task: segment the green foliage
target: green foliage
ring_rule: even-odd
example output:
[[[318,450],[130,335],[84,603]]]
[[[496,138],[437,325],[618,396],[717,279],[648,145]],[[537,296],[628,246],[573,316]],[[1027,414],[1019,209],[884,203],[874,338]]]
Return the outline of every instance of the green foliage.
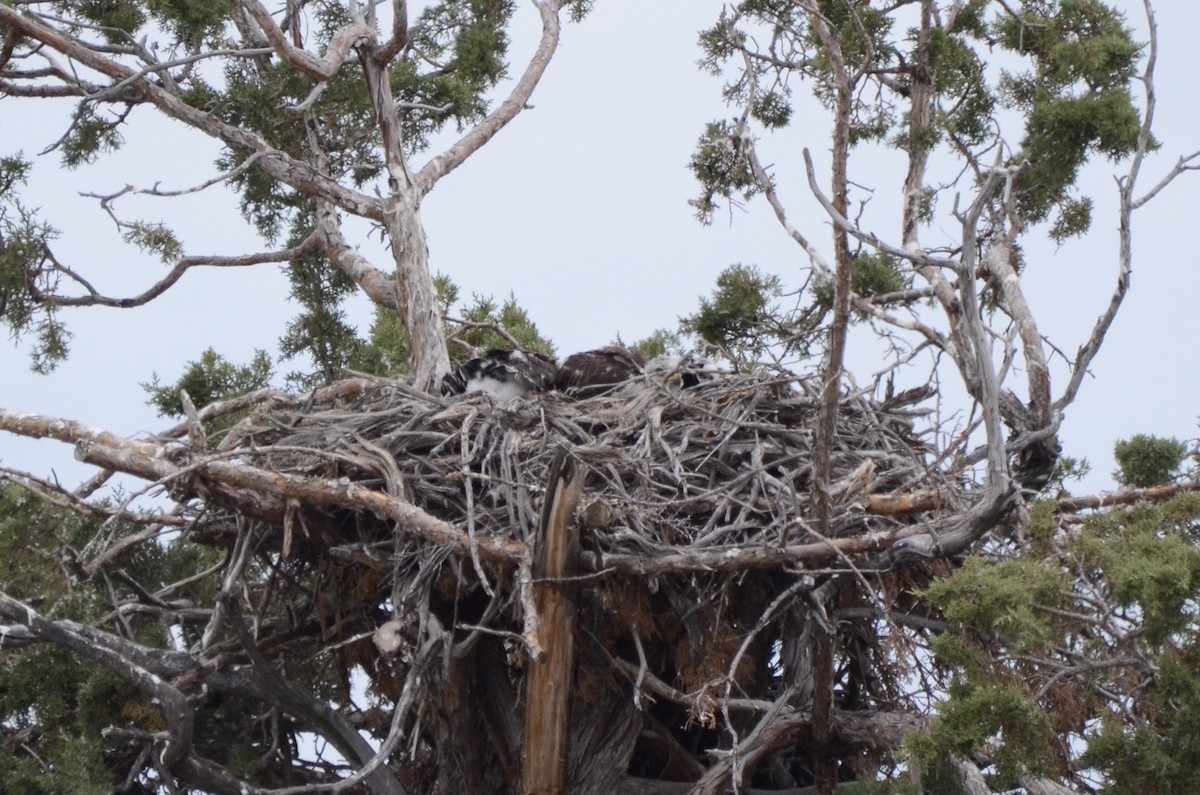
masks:
[[[794,2],[755,0],[738,4],[738,16],[725,15],[701,35],[702,67],[719,75],[729,63],[733,77],[722,90],[726,102],[741,103],[767,131],[787,127],[793,116],[788,98],[801,78],[826,107],[833,107],[839,84],[832,55],[822,29],[830,28],[842,60],[853,76],[848,135],[852,145],[884,140],[913,154],[929,152],[945,141],[958,156],[976,157],[1001,134],[996,108],[1016,110],[1025,121],[1021,147],[1010,165],[1024,164],[1017,186],[1017,206],[1025,221],[1038,222],[1056,215],[1050,234],[1058,241],[1084,233],[1091,223],[1090,202],[1073,188],[1082,165],[1096,153],[1115,160],[1130,154],[1137,147],[1142,125],[1130,91],[1142,50],[1113,4],[1094,0],[1027,0],[1015,8],[998,9],[986,0],[956,4],[952,24],[943,16],[924,32],[916,28],[896,35],[897,7],[879,8],[876,4],[823,0],[817,4],[821,21]],[[701,186],[701,197],[693,202],[700,220],[709,223],[719,200],[750,200],[756,188],[738,148],[729,148],[729,124],[719,122],[708,127],[693,156],[692,167]],[[918,125],[906,110],[918,78],[933,89],[932,110]],[[1024,65],[991,80],[986,65],[996,49],[1016,55]]]
[[[870,297],[900,291],[908,286],[895,258],[888,254],[864,252],[855,256],[851,265],[851,289],[861,297]],[[833,282],[826,278],[820,277],[815,280],[813,289],[814,297],[819,308],[826,313],[832,309],[834,296]]]
[[[54,370],[60,362],[65,360],[69,352],[69,342],[73,335],[69,332],[52,307],[48,307],[38,320],[31,326],[35,339],[31,352],[31,368],[38,374],[46,374]]]
[[[12,155],[0,158],[0,199],[7,203],[15,200],[16,187],[26,184],[33,163],[24,158],[22,151]]]
[[[1114,476],[1122,485],[1141,488],[1168,483],[1181,464],[1186,453],[1186,443],[1174,438],[1165,438],[1142,434],[1138,434],[1127,440],[1118,441],[1114,447],[1114,456],[1119,464]]]
[[[31,352],[32,369],[43,374],[52,371],[67,355],[70,335],[58,317],[57,306],[40,300],[40,292],[50,290],[57,280],[53,262],[47,256],[50,243],[59,236],[59,230],[38,219],[36,212],[24,206],[18,198],[19,188],[25,184],[32,164],[19,154],[0,158],[0,318],[8,327],[13,338],[18,339],[27,334],[34,334],[35,342]]]
[[[141,384],[150,396],[146,403],[155,407],[160,416],[182,417],[184,412],[180,393],[186,390],[197,409],[215,401],[236,396],[268,385],[271,377],[271,358],[263,351],[258,351],[252,361],[245,365],[236,365],[226,360],[210,347],[203,352],[198,360],[189,363],[178,380],[171,385],[162,385],[157,373],[153,374],[151,382]]]
[[[1127,90],[1110,90],[1080,97],[1053,97],[1042,99],[1030,110],[1023,155],[1027,158],[1028,167],[1020,182],[1022,188],[1018,194],[1018,206],[1028,219],[1035,222],[1043,220],[1054,206],[1061,204],[1069,198],[1068,192],[1089,154],[1098,151],[1114,159],[1134,150],[1140,130],[1140,119]],[[1067,208],[1077,212],[1072,204]]]
[[[322,253],[315,251],[287,262],[287,271],[291,284],[291,298],[302,307],[300,313],[289,322],[285,333],[279,342],[282,358],[308,356],[314,369],[310,371],[288,373],[286,381],[295,388],[307,389],[339,379],[352,361],[361,356],[362,341],[355,328],[347,321],[343,302],[358,291],[355,282],[340,269],[333,266]],[[296,234],[307,234],[302,227]]]
[[[473,296],[472,303],[461,310],[461,318],[467,325],[454,337],[468,347],[460,349],[464,358],[467,352],[512,347],[506,336],[497,331],[496,327],[502,329],[517,342],[519,348],[554,357],[554,346],[548,339],[542,336],[535,323],[530,319],[527,311],[518,305],[512,294],[500,305],[492,298],[477,295]]]
[[[82,0],[81,2],[61,3],[63,16],[74,14],[90,23],[105,28],[102,32],[109,43],[126,44],[137,39],[144,25],[152,19],[178,43],[188,49],[199,47],[203,42],[219,43],[219,36],[233,9],[232,0],[206,0],[200,3],[189,0]]]
[[[1057,216],[1049,232],[1050,237],[1060,244],[1069,238],[1080,236],[1090,228],[1092,217],[1093,202],[1090,197],[1074,198],[1067,197],[1062,200]]]
[[[451,307],[457,303],[461,292],[459,286],[449,277],[444,274],[436,273],[432,278],[437,295],[437,299],[443,315],[449,314]]]
[[[852,64],[870,63],[880,67],[892,61],[894,49],[888,37],[894,23],[888,12],[865,3],[850,4],[840,0],[819,0],[817,5],[822,16],[834,30],[844,62]],[[816,54],[809,68],[818,74],[827,73],[831,66],[828,53],[825,49],[817,30],[810,26],[807,30],[808,45]],[[818,97],[825,93],[818,89]]]
[[[568,18],[573,22],[581,22],[591,11],[594,5],[594,0],[566,0],[561,7],[568,12]]]
[[[940,610],[953,629],[931,639],[930,646],[939,665],[951,672],[951,681],[927,731],[910,734],[905,743],[907,752],[921,773],[922,784],[928,792],[959,793],[963,784],[952,758],[972,759],[983,753],[991,760],[989,785],[996,791],[1014,788],[1023,774],[1040,772],[1048,765],[1055,738],[1053,714],[1024,691],[1021,676],[1010,668],[1003,651],[1026,657],[1049,653],[1063,642],[1062,617],[1052,609],[1063,608],[1071,591],[1068,576],[1055,562],[1021,558],[994,563],[979,557],[969,557],[955,573],[930,585],[926,593],[929,603]],[[1054,502],[1035,503],[1032,534],[1042,539],[1042,549],[1056,526]]]
[[[137,222],[129,225],[123,235],[125,242],[134,245],[141,251],[157,255],[164,263],[172,264],[182,257],[184,248],[171,229],[160,223]]]
[[[281,62],[265,66],[242,58],[231,62],[225,67],[225,92],[221,92],[204,82],[192,84],[187,98],[192,105],[197,103],[227,122],[261,134],[277,148],[302,159],[307,158],[307,131],[292,108],[304,100],[312,89],[310,81]],[[374,131],[374,113],[360,75],[342,69],[327,84],[311,111],[333,176],[351,175],[354,182],[360,185],[382,172],[382,159]],[[266,239],[273,242],[285,235],[298,241],[311,229],[316,206],[309,199],[254,167],[238,174],[231,182],[242,193],[241,211]],[[242,163],[242,156],[229,152],[217,160],[218,169],[231,170]]]
[[[76,795],[108,793],[123,779],[107,765],[119,756],[119,750],[107,746],[102,733],[108,726],[134,726],[151,732],[163,729],[162,712],[142,694],[108,670],[85,661],[60,646],[47,643],[0,651],[0,740],[0,781],[4,793],[58,793]],[[115,521],[104,525],[100,519],[85,519],[51,506],[16,486],[0,481],[0,591],[27,602],[49,618],[68,618],[82,622],[98,622],[111,611],[113,580],[104,575],[82,580],[64,552],[83,549],[102,531],[115,542],[143,529]],[[127,550],[116,563],[123,576],[136,581],[149,593],[216,563],[220,552],[177,541],[139,544]],[[129,613],[124,621],[137,642],[160,647],[168,629],[143,613]],[[174,595],[185,600],[212,600],[214,583],[179,588]],[[7,742],[14,732],[23,732],[20,744]]]
[[[777,91],[770,91],[762,94],[757,97],[751,109],[751,115],[768,129],[785,127],[790,121],[793,110],[785,95]]]
[[[1000,634],[1007,646],[1023,652],[1044,649],[1059,637],[1054,622],[1040,607],[1054,607],[1061,604],[1067,591],[1067,584],[1061,571],[1030,560],[1019,560],[991,563],[979,557],[970,557],[951,577],[931,583],[927,594],[932,604],[940,608],[951,623],[983,632]]]
[[[1142,47],[1133,40],[1122,13],[1109,4],[1098,0],[1025,0],[1020,7],[1020,14],[998,14],[994,29],[1004,45],[1015,52],[1034,57],[1044,68],[1036,75],[1025,75],[1036,81],[1036,88],[1076,88],[1096,89],[1123,88],[1133,76]]]
[[[1041,494],[1055,500],[1062,499],[1070,495],[1066,485],[1073,481],[1078,481],[1090,473],[1092,468],[1090,463],[1086,458],[1080,459],[1065,455],[1060,456],[1049,479]]]
[[[4,726],[0,733],[22,732],[27,741],[10,752],[0,754],[0,776],[6,793],[81,795],[107,795],[117,783],[105,767],[101,730],[114,722],[113,710],[132,695],[126,687],[119,693],[110,690],[99,712],[93,698],[88,706],[82,703],[81,695],[89,691],[98,692],[101,679],[111,682],[111,677],[84,663],[60,647],[43,644],[20,652],[0,653],[0,715]]]
[[[651,335],[626,346],[641,353],[648,360],[661,355],[682,353],[684,349],[683,342],[679,333],[673,332],[666,329],[657,329]],[[614,344],[625,345],[618,337]]]
[[[392,376],[406,373],[408,369],[409,338],[402,319],[396,312],[377,306],[374,310],[374,315],[366,343],[356,350],[350,361],[350,369],[382,376]]]
[[[1030,506],[1030,514],[1026,525],[1026,529],[1032,541],[1031,553],[1035,555],[1047,555],[1051,550],[1051,542],[1059,529],[1058,514],[1059,507],[1057,501],[1049,499],[1041,499],[1033,502]]]
[[[700,198],[689,200],[690,205],[696,209],[696,218],[705,224],[711,223],[715,212],[719,207],[718,198],[728,202],[737,200],[747,201],[761,190],[737,133],[735,125],[725,121],[708,123],[689,164],[702,189]]]
[[[731,58],[740,69],[744,63],[739,52],[759,46],[756,42],[770,40],[761,47],[770,53],[756,64],[754,76],[743,74],[726,85],[723,92],[726,101],[748,103],[751,116],[768,129],[783,128],[793,120],[789,89],[791,72],[812,78],[812,92],[829,108],[834,103],[830,79],[831,61],[817,30],[809,24],[809,16],[799,4],[785,0],[745,0],[737,5],[738,20],[724,13],[716,25],[701,33],[702,67],[718,75]],[[897,66],[895,47],[887,40],[894,23],[889,13],[865,3],[848,4],[837,0],[824,0],[817,5],[822,18],[832,27],[846,62],[891,70]],[[883,138],[896,121],[892,106],[887,103],[855,102],[850,123],[850,138],[853,143]],[[710,159],[702,141],[695,158],[703,162]],[[756,26],[767,32],[762,36],[746,32]]]
[[[424,62],[441,67],[419,77],[413,70],[413,81],[398,85],[397,96],[409,101],[449,107],[448,114],[458,121],[459,126],[478,119],[487,111],[483,94],[506,76],[505,56],[508,44],[505,28],[515,8],[513,0],[446,0],[425,9],[419,19],[414,49],[420,54],[421,61],[409,61],[414,65]]]
[[[68,168],[75,168],[81,165],[95,162],[100,154],[117,150],[124,141],[118,130],[118,120],[108,120],[100,117],[91,106],[81,104],[78,108],[70,128],[60,144],[63,164]]]
[[[141,3],[134,0],[80,0],[72,4],[80,16],[96,25],[106,29],[103,34],[110,43],[126,43],[140,29],[147,19]]]
[[[742,14],[749,15],[760,20],[777,22],[781,24],[797,24],[800,14],[796,3],[792,0],[743,0],[736,9]]]
[[[954,21],[953,32],[962,33],[977,38],[984,38],[987,34],[987,27],[984,13],[991,0],[970,0],[960,5],[957,16]]]
[[[1181,795],[1195,791],[1197,779],[1200,775],[1200,671],[1200,656],[1194,637],[1186,648],[1169,652],[1160,658],[1158,676],[1150,696],[1151,724],[1130,725],[1113,716],[1106,717],[1099,731],[1090,736],[1081,763],[1105,773],[1110,784],[1104,791],[1116,795],[1136,795],[1147,792]]]
[[[320,141],[320,157],[332,178],[365,190],[384,173],[379,126],[362,71],[352,59],[314,95],[312,80],[280,58],[212,56],[206,69],[172,70],[180,96],[192,106],[261,137],[268,145],[302,161],[313,161],[310,133]],[[400,109],[398,118],[402,148],[410,155],[427,148],[430,138],[451,124],[462,130],[488,113],[490,94],[507,76],[508,28],[517,4],[512,0],[442,0],[425,5],[411,26],[412,38],[389,67],[388,79]],[[326,382],[355,365],[394,370],[397,364],[379,346],[403,347],[383,323],[373,341],[362,340],[346,320],[343,304],[358,288],[323,257],[315,254],[288,264],[293,296],[302,308],[279,342],[282,355],[312,362],[314,373],[289,373],[289,384],[304,387]],[[35,368],[47,371],[66,354],[67,332],[55,316],[53,271],[43,263],[53,231],[40,225],[7,195],[28,171],[22,160],[10,159],[0,165],[0,232],[0,313],[16,335],[36,332]],[[213,50],[226,50],[237,31],[234,0],[85,0],[79,3],[55,3],[56,23],[85,36],[101,36],[112,44],[127,46],[151,36],[165,53],[204,55]],[[282,239],[297,243],[310,233],[316,207],[303,193],[276,181],[259,167],[239,169],[229,182],[239,192],[242,213],[270,244]],[[128,109],[106,110],[119,96],[79,101],[70,129],[58,145],[67,167],[89,163],[119,146]],[[319,54],[350,19],[345,3],[289,3],[286,15],[302,15],[294,29],[308,51]],[[162,224],[138,221],[125,229],[126,242],[171,263],[184,254],[179,240]],[[226,172],[244,165],[245,153],[229,149],[218,158],[217,168]],[[590,0],[573,0],[566,5],[572,19],[581,19],[590,8]],[[295,107],[311,98],[307,124]],[[506,320],[519,329],[523,322],[513,315]],[[45,291],[45,296],[28,290],[29,283]]]
[[[510,1],[448,0],[425,7],[415,26],[416,35],[403,57],[392,65],[389,77],[392,91],[398,102],[441,109],[408,108],[400,114],[401,142],[409,154],[424,150],[430,138],[452,120],[460,129],[481,119],[487,111],[487,92],[506,76],[507,27],[516,4]],[[287,379],[290,385],[306,388],[332,380],[349,368],[389,374],[407,369],[407,337],[397,319],[380,310],[365,341],[347,321],[342,304],[357,291],[356,285],[318,253],[288,263],[293,297],[302,308],[279,343],[283,357],[307,357],[315,367],[314,373],[291,372]],[[243,59],[228,64],[224,93],[200,82],[192,86],[188,101],[210,108],[225,120],[260,133],[279,148],[302,158],[307,157],[306,131],[290,108],[307,98],[312,84],[285,64],[266,65]],[[345,68],[330,80],[311,110],[331,173],[363,187],[383,172],[374,112],[359,71]],[[253,167],[240,174],[234,182],[242,193],[242,212],[269,241],[285,235],[292,243],[301,241],[311,230],[312,202]],[[344,9],[330,4],[319,11],[320,39],[327,40],[345,20]],[[240,163],[240,157],[229,153],[217,165],[226,170]],[[580,16],[586,9],[578,2],[575,10]]]
[[[42,553],[45,548],[69,547],[80,548],[88,541],[95,528],[96,522],[86,522],[71,514],[51,508],[26,491],[0,479],[0,589],[19,598],[40,598],[63,597],[72,591],[65,572],[54,561]]]
[[[720,75],[723,62],[734,56],[745,43],[747,38],[745,33],[729,23],[727,15],[723,13],[720,20],[712,27],[701,31],[698,38],[699,46],[704,56],[700,63],[705,70],[714,75]],[[745,13],[764,13],[753,7],[751,3],[744,2],[740,9]],[[776,5],[783,6],[784,14],[792,8],[790,2],[777,2]]]
[[[925,791],[931,793],[961,793],[961,778],[951,764],[951,757],[970,759],[986,749],[993,765],[988,784],[997,792],[1018,787],[1020,776],[1028,772],[1039,773],[1047,765],[1055,735],[1046,714],[1018,688],[1002,686],[993,681],[958,678],[950,686],[948,699],[940,705],[938,714],[925,733],[913,733],[906,740],[906,750],[918,763]],[[989,742],[999,738],[1003,741],[989,747]]]
[[[456,344],[450,347],[452,363],[459,363],[481,351],[496,348],[507,349],[513,347],[510,337],[516,341],[517,347],[554,356],[554,344],[542,335],[526,310],[518,304],[513,294],[504,303],[497,303],[493,298],[474,295],[470,304],[453,309],[459,300],[460,288],[443,274],[434,277],[443,316],[455,318],[447,321],[446,332]],[[407,372],[409,339],[400,316],[388,309],[376,308],[368,341],[359,347],[350,363],[351,369],[387,376]]]
[[[710,298],[701,298],[699,312],[680,321],[683,332],[697,335],[703,343],[729,353],[732,358],[753,358],[770,343],[770,333],[778,328],[776,301],[781,292],[779,277],[764,275],[756,267],[737,264],[728,267],[719,274],[715,289]]]
[[[1000,14],[993,28],[1001,45],[1029,58],[1034,66],[1025,72],[1005,74],[999,88],[1006,106],[1022,111],[1027,120],[1021,156],[1029,164],[1019,183],[1018,206],[1028,221],[1041,221],[1057,206],[1069,217],[1056,223],[1056,231],[1079,235],[1081,218],[1077,201],[1070,194],[1079,169],[1093,152],[1115,160],[1135,150],[1140,130],[1140,119],[1129,89],[1141,51],[1119,11],[1098,0],[1025,0],[1018,15]]]
[[[1200,558],[1196,520],[1200,513],[1200,495],[1184,494],[1161,504],[1140,503],[1132,508],[1090,518],[1074,549],[1081,565],[1099,573],[1118,605],[1136,612],[1147,643],[1157,646],[1164,644],[1174,635],[1193,625],[1197,617],[1196,601],[1200,594]]]
[[[986,37],[981,20],[983,3],[973,2],[974,10],[963,8],[952,30],[935,29],[931,36],[929,56],[934,87],[941,100],[934,128],[929,131],[909,130],[911,144],[931,148],[945,134],[969,146],[977,146],[986,141],[997,100],[986,81],[984,60],[972,45],[972,41]],[[916,42],[916,33],[909,37]]]
[[[215,40],[234,11],[234,0],[206,0],[202,3],[191,0],[146,0],[145,4],[152,17],[170,31],[181,44],[190,47],[198,46],[201,42]]]

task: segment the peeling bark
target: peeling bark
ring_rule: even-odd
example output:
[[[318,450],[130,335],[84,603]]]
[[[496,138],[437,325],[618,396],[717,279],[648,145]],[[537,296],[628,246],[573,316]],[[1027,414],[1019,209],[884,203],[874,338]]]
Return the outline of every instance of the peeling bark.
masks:
[[[579,545],[577,528],[572,527],[572,519],[583,482],[565,448],[560,448],[552,467],[532,571],[535,584],[535,606],[541,622],[540,644],[545,658],[532,661],[526,680],[524,741],[523,746],[523,791],[532,795],[566,795],[570,746],[571,705],[574,699],[575,667],[575,628]]]

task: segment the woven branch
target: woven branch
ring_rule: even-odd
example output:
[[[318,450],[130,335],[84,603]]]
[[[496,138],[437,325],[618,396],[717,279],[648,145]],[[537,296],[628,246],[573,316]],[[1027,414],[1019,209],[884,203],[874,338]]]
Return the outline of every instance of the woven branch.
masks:
[[[610,395],[573,402],[553,393],[496,405],[479,393],[449,401],[381,383],[352,402],[251,416],[232,429],[220,448],[255,449],[255,465],[283,473],[348,479],[357,485],[382,488],[398,479],[404,497],[435,516],[479,536],[499,536],[524,541],[536,528],[541,496],[555,448],[563,443],[586,472],[580,522],[588,531],[590,549],[606,554],[699,553],[733,545],[815,541],[809,532],[811,456],[816,399],[806,383],[780,378],[730,376],[683,391],[654,381],[638,382]],[[907,405],[879,403],[857,395],[842,398],[833,450],[831,537],[838,538],[898,527],[896,517],[865,512],[870,495],[925,493],[941,495],[942,509],[961,504],[951,481],[927,466],[928,449],[912,426],[922,412]],[[392,458],[385,468],[377,452],[382,450]]]

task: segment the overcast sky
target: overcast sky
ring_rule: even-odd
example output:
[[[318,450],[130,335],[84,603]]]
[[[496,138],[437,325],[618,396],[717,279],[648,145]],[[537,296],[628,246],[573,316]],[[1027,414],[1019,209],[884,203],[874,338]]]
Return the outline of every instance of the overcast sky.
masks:
[[[465,291],[505,298],[511,290],[562,354],[607,344],[616,334],[633,341],[693,311],[724,266],[751,263],[796,285],[807,262],[759,200],[702,228],[686,202],[697,192],[686,163],[705,122],[731,115],[720,100],[721,81],[697,70],[696,31],[714,22],[723,4],[709,0],[601,0],[583,25],[565,25],[560,47],[527,112],[431,192],[423,207],[434,269],[452,277]],[[258,348],[272,350],[295,311],[277,265],[249,269],[193,271],[158,301],[136,310],[87,309],[63,315],[74,334],[72,357],[48,378],[29,372],[28,343],[0,345],[0,406],[81,420],[119,434],[141,435],[171,424],[154,416],[139,385],[156,372],[170,382],[208,346],[242,363]],[[1133,289],[1061,433],[1067,454],[1089,457],[1097,471],[1084,485],[1091,490],[1110,487],[1112,441],[1139,432],[1194,438],[1200,381],[1193,323],[1200,287],[1194,230],[1200,175],[1184,178],[1136,216]],[[208,178],[218,147],[202,136],[153,120],[150,109],[139,109],[128,127],[125,150],[84,171],[59,173],[56,153],[40,158],[26,200],[63,231],[59,254],[109,294],[138,293],[164,273],[163,266],[123,247],[111,221],[79,191],[111,194],[127,183],[184,188]],[[1043,334],[1072,356],[1108,301],[1116,273],[1114,166],[1098,162],[1086,181],[1100,208],[1095,229],[1086,240],[1028,251],[1027,288]],[[1200,62],[1193,34],[1200,29],[1200,3],[1160,0],[1157,135],[1164,148],[1146,167],[1141,184],[1149,189],[1179,156],[1200,149],[1200,119],[1195,88]],[[201,196],[121,204],[128,215],[172,223],[191,254],[236,254],[261,248],[228,194],[211,191]],[[759,145],[775,171],[793,219],[822,245],[829,232],[803,181],[800,151],[810,146],[819,159],[828,148],[824,118],[802,108],[792,129]],[[20,149],[32,157],[62,133],[69,106],[0,99],[0,155]],[[73,481],[86,475],[66,445],[0,436],[0,464]],[[896,237],[899,158],[860,157],[851,164],[853,181],[878,190],[871,203],[881,233]],[[539,35],[535,13],[523,5],[514,39],[514,75]],[[852,359],[863,378],[878,365],[863,339]],[[369,306],[361,300],[351,310],[364,331],[370,320]],[[1131,24],[1142,30],[1141,3],[1125,0]],[[932,229],[926,242],[957,231]],[[1061,367],[1055,381],[1056,397],[1065,379]]]

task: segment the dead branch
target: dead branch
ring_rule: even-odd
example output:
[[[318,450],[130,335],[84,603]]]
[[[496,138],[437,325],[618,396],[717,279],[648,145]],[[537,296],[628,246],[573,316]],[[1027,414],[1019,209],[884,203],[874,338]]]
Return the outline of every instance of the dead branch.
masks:
[[[1097,509],[1122,505],[1131,505],[1141,501],[1159,502],[1180,494],[1200,491],[1200,480],[1193,479],[1185,482],[1166,484],[1143,488],[1128,489],[1116,492],[1103,492],[1098,494],[1064,498],[1056,502],[1059,513],[1065,513],[1088,509]]]
[[[319,58],[288,42],[283,30],[276,24],[268,11],[256,0],[239,0],[241,5],[255,22],[279,55],[300,72],[316,82],[324,82],[334,76],[343,66],[351,49],[359,43],[375,41],[375,29],[361,23],[352,23],[345,26],[336,33],[326,49],[325,57]]]
[[[575,580],[579,563],[579,537],[571,522],[583,481],[564,448],[559,448],[550,467],[545,501],[534,554],[535,604],[541,623],[540,647],[545,651],[542,659],[531,658],[531,669],[526,679],[526,704],[523,764],[524,789],[531,793],[565,793],[568,779],[567,765],[570,754],[570,709],[575,679],[575,631],[578,584]]]
[[[390,698],[408,703],[389,737],[428,738],[412,721],[434,692],[448,699],[438,717],[465,732],[480,716],[468,709],[471,670],[491,670],[486,686],[501,701],[484,717],[496,725],[497,750],[518,769],[521,731],[502,727],[503,703],[522,704],[519,687],[540,654],[562,649],[562,630],[550,635],[549,611],[534,595],[563,584],[588,589],[578,608],[589,646],[572,710],[597,717],[585,725],[620,740],[620,754],[633,753],[640,725],[625,678],[684,720],[741,722],[772,708],[755,688],[740,696],[747,672],[764,668],[763,647],[796,622],[817,622],[805,599],[776,600],[803,568],[812,579],[826,582],[835,570],[856,571],[853,601],[830,609],[877,606],[879,568],[949,555],[1001,518],[989,493],[971,495],[933,466],[919,430],[926,390],[876,402],[860,392],[841,393],[828,443],[832,501],[827,534],[812,527],[812,452],[822,396],[816,382],[775,374],[726,375],[689,389],[640,377],[610,394],[575,402],[553,393],[497,404],[481,393],[448,399],[430,396],[399,380],[355,378],[300,396],[268,390],[199,409],[186,423],[148,440],[125,439],[76,422],[0,410],[0,430],[74,444],[81,460],[162,485],[176,502],[190,541],[231,550],[222,565],[208,572],[220,592],[237,590],[255,606],[256,642],[264,660],[311,643],[357,657]],[[564,524],[581,542],[580,576],[535,574],[525,539],[535,537],[559,446],[578,464],[584,517]],[[192,626],[194,650],[184,668],[248,646],[231,644],[227,608],[198,610],[141,596],[132,584],[113,581],[134,591],[134,602]],[[310,590],[286,579],[288,560],[303,560],[321,572],[323,595],[317,619],[296,623],[315,610]],[[629,637],[650,640],[637,667],[597,653],[593,644]],[[447,645],[451,666],[413,673],[424,637]],[[213,451],[188,440],[215,437],[207,423],[241,415]],[[842,713],[834,707],[828,724],[830,742],[842,742]],[[122,552],[114,545],[97,551],[107,571]],[[383,622],[390,622],[385,652],[370,640]],[[811,742],[811,721],[798,719],[795,737]],[[263,690],[263,681],[243,670],[244,688]],[[725,638],[729,626],[754,627],[754,633]],[[572,747],[588,748],[574,718]],[[686,648],[728,649],[694,659]],[[840,633],[831,637],[831,654],[842,655]],[[377,607],[390,598],[394,607],[386,617]],[[304,706],[276,696],[292,713]],[[132,615],[116,593],[119,615]],[[399,692],[391,668],[408,684]]]
[[[18,34],[44,44],[50,48],[118,82],[134,78],[126,89],[152,104],[165,114],[219,140],[244,157],[260,154],[259,166],[270,176],[310,196],[324,196],[347,210],[370,220],[382,221],[382,206],[380,200],[341,186],[336,179],[270,145],[259,135],[223,121],[214,115],[192,105],[145,77],[138,77],[136,71],[86,44],[43,23],[35,16],[23,14],[16,8],[0,5],[0,22]]]
[[[498,105],[496,109],[444,152],[432,158],[415,176],[416,185],[420,195],[425,195],[443,177],[455,169],[490,140],[525,108],[557,48],[560,26],[559,13],[563,0],[538,0],[536,4],[542,21],[543,31],[537,48],[509,96]]]
[[[173,286],[190,269],[200,267],[213,267],[222,268],[245,267],[267,263],[284,262],[302,256],[315,248],[317,242],[315,233],[298,245],[284,250],[232,256],[198,255],[181,257],[168,274],[142,293],[128,297],[114,297],[101,294],[75,271],[64,266],[57,266],[55,270],[62,273],[86,291],[86,295],[74,296],[44,293],[31,284],[31,293],[37,300],[59,306],[106,306],[120,308],[129,308],[144,305],[157,298]]]

